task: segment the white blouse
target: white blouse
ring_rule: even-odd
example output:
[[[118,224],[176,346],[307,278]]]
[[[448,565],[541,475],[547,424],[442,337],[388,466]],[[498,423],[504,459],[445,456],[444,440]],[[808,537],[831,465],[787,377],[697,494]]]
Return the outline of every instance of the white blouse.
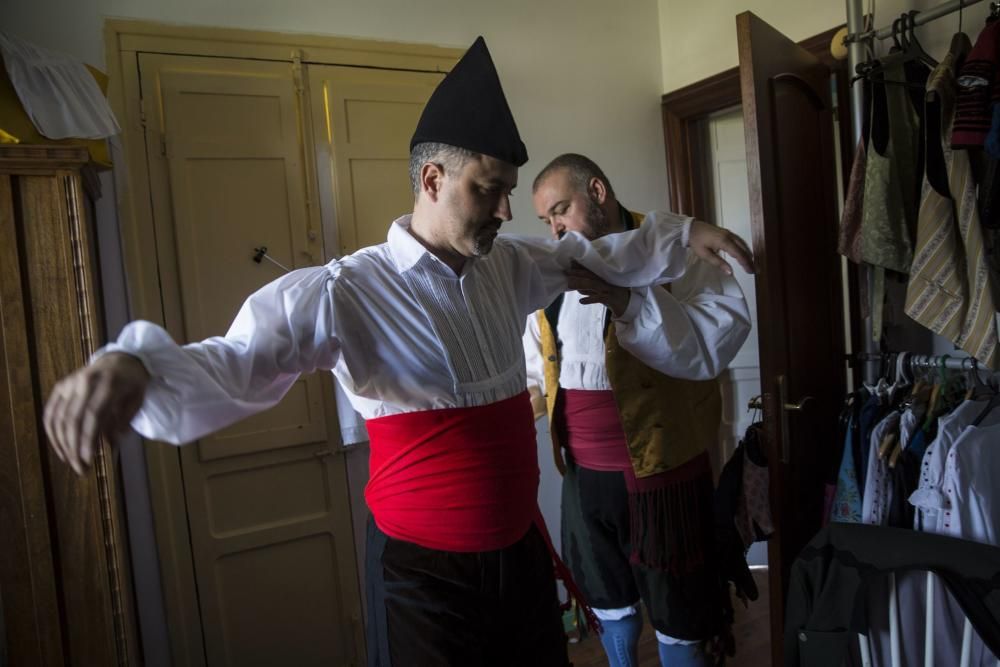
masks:
[[[942,484],[946,508],[939,513],[937,532],[959,538],[1000,546],[1000,497],[996,482],[1000,474],[1000,426],[993,421],[993,426],[967,426],[948,452]]]
[[[677,280],[685,271],[690,218],[659,214],[635,231],[607,236],[592,243],[574,232],[557,241],[534,237],[499,235],[489,256],[468,260],[458,276],[409,233],[410,215],[394,221],[386,243],[364,249],[323,266],[296,270],[268,284],[247,299],[226,335],[179,347],[160,326],[140,321],[128,324],[117,340],[98,352],[121,351],[137,356],[152,376],[143,406],[131,425],[146,438],[179,444],[189,442],[277,404],[301,373],[331,368],[354,408],[366,419],[413,411],[482,405],[512,397],[526,388],[525,364],[521,339],[525,318],[566,289],[565,273],[574,259],[610,282],[631,287],[643,287]]]
[[[647,365],[671,377],[699,380],[717,377],[728,365],[739,351],[752,327],[747,303],[737,280],[692,254],[683,277],[671,284],[669,291],[660,286],[633,288],[626,312],[619,318],[612,319],[619,344]],[[581,304],[582,295],[578,292],[567,292],[562,303],[558,323],[558,337],[561,342],[560,385],[563,389],[611,390],[606,367],[604,332],[606,307],[601,304]],[[524,341],[529,384],[544,390],[544,363],[541,353],[540,329],[537,314],[528,317]]]

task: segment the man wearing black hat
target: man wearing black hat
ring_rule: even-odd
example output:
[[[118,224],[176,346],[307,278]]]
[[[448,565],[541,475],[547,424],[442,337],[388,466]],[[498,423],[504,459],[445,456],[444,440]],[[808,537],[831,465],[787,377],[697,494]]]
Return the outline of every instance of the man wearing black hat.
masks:
[[[110,433],[129,424],[147,438],[186,443],[276,404],[301,373],[332,369],[356,410],[366,418],[371,443],[370,478],[365,497],[372,513],[367,542],[368,647],[369,665],[566,665],[567,660],[550,557],[536,502],[539,470],[521,339],[525,318],[567,288],[566,271],[575,260],[612,283],[640,286],[675,280],[683,271],[689,250],[727,267],[719,252],[729,253],[749,270],[750,256],[742,239],[681,217],[593,243],[576,234],[559,241],[496,235],[502,223],[510,218],[509,196],[527,156],[486,47],[480,37],[439,86],[426,106],[410,147],[415,209],[392,224],[386,241],[320,267],[295,270],[250,295],[225,336],[178,347],[160,326],[134,321],[87,366],[56,385],[46,407],[45,426],[55,453],[82,475],[92,460],[98,432]]]

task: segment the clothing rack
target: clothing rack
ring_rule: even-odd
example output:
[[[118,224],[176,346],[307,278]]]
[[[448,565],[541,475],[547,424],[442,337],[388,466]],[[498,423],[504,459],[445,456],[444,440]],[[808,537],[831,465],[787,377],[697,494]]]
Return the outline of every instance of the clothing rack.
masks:
[[[848,36],[844,39],[848,49],[848,64],[850,73],[857,72],[857,67],[864,59],[864,43],[877,39],[884,39],[894,34],[891,26],[877,30],[865,31],[863,7],[864,0],[846,0],[846,7]],[[862,341],[863,353],[862,378],[865,383],[872,384],[877,380],[879,355],[879,342],[872,337],[873,319],[870,314],[862,319]],[[913,25],[918,26],[951,14],[962,9],[976,4],[983,0],[950,0],[927,10],[917,13],[914,17]],[[856,81],[850,89],[853,148],[860,140],[863,121],[863,101],[862,82]],[[867,294],[873,294],[875,272],[868,265],[862,265],[861,278],[867,286]]]
[[[989,367],[980,366],[978,360],[971,356],[927,355],[904,352],[886,352],[882,353],[859,353],[855,356],[860,360],[893,368],[897,374],[904,368],[912,373],[914,369],[943,369],[977,371],[985,371],[992,376],[993,372]],[[901,667],[902,643],[903,624],[900,618],[900,604],[896,576],[893,572],[888,578],[889,646],[889,661],[892,667]],[[929,570],[926,574],[924,609],[924,667],[934,667],[934,653],[936,610],[934,576]],[[968,667],[972,664],[971,651],[973,629],[967,617],[963,624],[958,666]],[[863,665],[872,665],[871,648],[867,632],[857,634],[858,648]],[[996,667],[1000,667],[1000,658],[996,658]]]
[[[914,27],[922,25],[939,18],[946,16],[959,10],[979,3],[984,0],[951,0],[935,7],[915,14],[913,23]],[[875,39],[883,40],[893,36],[893,27],[890,25],[878,30],[872,30],[864,32],[850,32],[844,39],[844,43],[869,41]]]
[[[937,355],[927,355],[904,352],[896,353],[858,353],[857,358],[862,361],[871,362],[877,361],[882,362],[893,362],[897,359],[901,359],[901,363],[907,365],[910,370],[917,368],[943,368],[951,370],[980,370],[990,372],[988,368],[981,366],[975,358],[967,356]]]

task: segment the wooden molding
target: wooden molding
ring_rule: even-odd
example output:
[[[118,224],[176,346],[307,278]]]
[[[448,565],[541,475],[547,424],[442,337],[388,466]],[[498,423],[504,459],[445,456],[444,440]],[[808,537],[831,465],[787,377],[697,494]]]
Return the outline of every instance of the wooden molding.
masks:
[[[699,123],[711,114],[740,105],[741,101],[739,68],[735,67],[663,95],[661,101],[670,209],[676,212],[704,219],[707,215],[701,174],[705,153]],[[798,43],[838,74],[838,98],[846,101],[847,92],[846,61],[835,61],[830,54],[829,46],[833,37],[842,26],[837,26]],[[849,134],[849,127],[841,122],[841,142],[842,162],[846,162],[850,147],[843,144]],[[845,103],[840,110],[841,121],[847,120]]]
[[[464,49],[426,44],[399,43],[369,39],[321,35],[295,34],[227,28],[176,25],[135,20],[109,19],[105,23],[105,32],[121,52],[152,52],[242,58],[251,57],[270,60],[289,61],[300,58],[301,62],[447,72],[464,53]]]
[[[5,144],[0,147],[0,172],[24,174],[28,172],[35,173],[51,173],[56,170],[65,169],[78,169],[90,161],[90,154],[86,147],[75,147],[35,144]]]

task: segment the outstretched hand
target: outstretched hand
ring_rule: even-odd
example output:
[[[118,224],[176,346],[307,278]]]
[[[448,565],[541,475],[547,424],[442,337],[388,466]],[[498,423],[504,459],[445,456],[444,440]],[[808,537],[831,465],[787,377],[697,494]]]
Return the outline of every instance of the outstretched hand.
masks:
[[[723,252],[735,259],[747,273],[754,273],[752,250],[741,237],[725,229],[695,219],[691,224],[689,236],[689,248],[699,257],[722,270],[728,275],[732,275],[733,271],[729,263],[720,256]]]
[[[83,475],[92,462],[101,435],[117,434],[127,429],[132,418],[141,407],[149,376],[143,364],[135,357],[122,353],[108,353],[89,365],[74,372],[55,385],[45,407],[43,422],[50,444],[60,460],[69,465],[79,475]]]

